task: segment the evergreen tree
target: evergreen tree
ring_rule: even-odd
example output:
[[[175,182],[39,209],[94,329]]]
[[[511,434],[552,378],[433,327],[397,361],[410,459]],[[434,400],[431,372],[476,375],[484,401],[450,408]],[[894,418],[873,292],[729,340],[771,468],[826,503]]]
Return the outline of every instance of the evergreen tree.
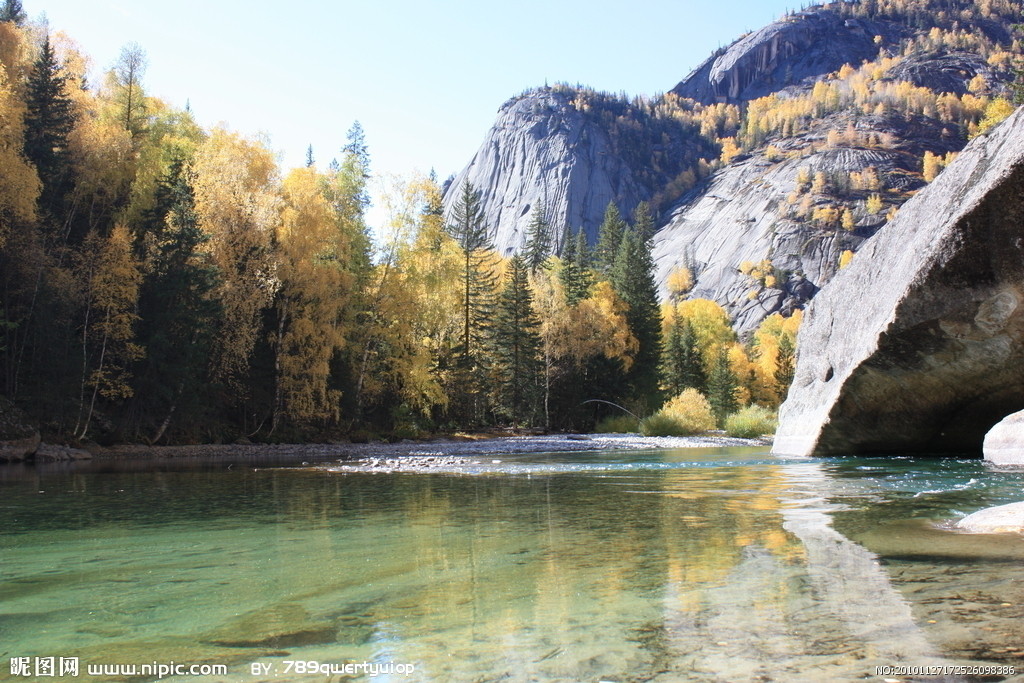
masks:
[[[708,400],[711,405],[718,427],[723,428],[726,418],[738,409],[737,391],[738,387],[738,381],[730,366],[727,350],[722,347],[717,357],[708,381]]]
[[[645,242],[650,241],[654,234],[654,218],[651,212],[650,204],[646,201],[641,201],[634,210],[633,219],[633,229],[639,238]]]
[[[539,354],[541,343],[538,331],[540,324],[535,314],[528,278],[529,268],[525,259],[516,254],[509,263],[508,276],[497,303],[493,334],[494,359],[498,380],[498,406],[515,425],[535,419],[540,385],[540,374],[541,368]]]
[[[780,400],[785,400],[795,372],[795,349],[792,340],[788,334],[783,334],[779,339],[777,360],[774,376],[777,385]]]
[[[313,146],[310,144],[307,148],[305,162],[305,166],[308,168],[315,166],[315,159],[314,155]]]
[[[566,250],[570,248],[570,243],[574,238],[571,228],[568,222],[563,225],[563,229],[559,240],[557,252],[560,257],[564,257]]]
[[[634,234],[632,230],[627,229],[621,239],[618,254],[609,275],[613,287],[618,295],[630,307],[625,315],[631,332],[638,342],[639,348],[627,375],[633,398],[648,406],[656,405],[659,400],[658,380],[661,357],[661,315],[653,273],[654,266],[648,246]]]
[[[64,202],[73,184],[68,138],[75,122],[72,102],[66,91],[66,83],[48,37],[45,37],[27,84],[26,97],[27,111],[25,120],[24,152],[26,157],[36,168],[42,187],[39,199],[39,208],[52,220],[64,219]]]
[[[527,231],[527,240],[524,252],[525,261],[531,273],[534,273],[545,264],[552,251],[552,243],[551,228],[545,215],[547,209],[543,203],[535,209],[530,225]]]
[[[707,394],[707,380],[695,333],[689,321],[677,315],[670,326],[666,338],[662,365],[663,383],[669,395],[673,397],[678,395],[687,388],[694,388],[703,394]]]
[[[447,226],[447,230],[459,247],[462,255],[461,292],[461,332],[456,350],[457,366],[456,398],[463,403],[455,408],[464,420],[481,421],[485,412],[482,398],[486,381],[485,375],[488,362],[485,348],[489,335],[493,309],[494,276],[490,266],[491,244],[483,215],[480,193],[467,181],[463,184],[460,196],[452,211],[451,221]]]
[[[598,240],[594,256],[594,266],[600,273],[606,273],[611,270],[615,262],[624,233],[628,227],[614,202],[609,202],[606,208],[603,221],[599,228]]]
[[[563,288],[566,301],[569,306],[574,306],[589,296],[590,289],[593,283],[587,263],[587,252],[585,239],[581,229],[577,234],[577,238],[569,239],[563,253],[561,269],[559,275]]]
[[[208,396],[208,371],[214,335],[221,312],[220,304],[211,296],[218,282],[217,269],[201,246],[210,238],[198,228],[193,192],[184,163],[180,159],[172,162],[169,172],[159,181],[156,192],[156,205],[145,218],[149,234],[155,238],[156,247],[149,260],[149,276],[144,280],[139,299],[140,325],[140,341],[147,351],[136,381],[136,410],[152,442],[160,441],[174,420],[186,430],[193,429],[204,408],[204,394]]]
[[[26,21],[27,17],[24,11],[20,0],[6,0],[0,10],[0,22],[13,22],[18,25],[22,25]]]
[[[591,251],[585,233],[581,227],[576,234],[576,240],[575,249],[576,261],[582,273],[586,275],[589,287],[590,271],[593,266],[591,255]]]

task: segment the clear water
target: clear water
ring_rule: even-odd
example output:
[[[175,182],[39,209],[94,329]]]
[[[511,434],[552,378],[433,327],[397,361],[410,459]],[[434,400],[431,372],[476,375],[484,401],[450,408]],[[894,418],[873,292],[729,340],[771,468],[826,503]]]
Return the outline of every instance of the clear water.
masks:
[[[10,680],[10,657],[80,657],[83,681],[86,664],[214,663],[228,665],[228,674],[163,679],[183,681],[652,681],[875,680],[875,665],[1006,665],[1024,671],[1024,537],[958,535],[943,525],[975,509],[1024,499],[1024,471],[994,471],[977,461],[910,459],[784,460],[757,449],[694,450],[505,456],[500,463],[436,474],[345,474],[283,462],[171,460],[155,463],[111,462],[42,468],[0,467],[0,680]],[[360,662],[413,665],[414,672],[312,673],[297,661],[333,666]],[[927,680],[1003,680],[996,676],[935,678]],[[253,664],[271,667],[254,675]]]

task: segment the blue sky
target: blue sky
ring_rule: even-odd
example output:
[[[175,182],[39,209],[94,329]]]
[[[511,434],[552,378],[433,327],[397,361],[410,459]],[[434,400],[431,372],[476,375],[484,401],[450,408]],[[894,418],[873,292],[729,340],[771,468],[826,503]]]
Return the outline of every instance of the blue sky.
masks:
[[[124,44],[134,40],[146,50],[149,64],[144,83],[148,92],[181,107],[188,100],[202,125],[222,123],[245,134],[265,133],[287,168],[301,164],[310,143],[321,168],[337,153],[353,120],[363,123],[376,175],[435,169],[441,178],[456,172],[472,157],[503,101],[527,88],[563,80],[631,94],[652,94],[670,89],[718,47],[798,6],[796,0],[635,0],[631,3],[573,0],[522,0],[509,4],[483,0],[361,0],[267,2],[232,0],[90,0],[22,0],[33,19],[45,12],[52,30],[65,30],[91,56],[97,73],[110,67]]]

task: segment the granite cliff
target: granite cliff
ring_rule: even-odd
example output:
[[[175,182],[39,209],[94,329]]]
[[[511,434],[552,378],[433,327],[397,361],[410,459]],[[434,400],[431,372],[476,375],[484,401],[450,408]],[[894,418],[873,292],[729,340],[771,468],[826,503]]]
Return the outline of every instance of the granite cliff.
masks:
[[[468,180],[481,190],[485,212],[497,248],[505,255],[523,246],[532,211],[543,204],[557,235],[565,225],[594,237],[609,200],[627,216],[641,199],[652,202],[659,217],[653,245],[660,285],[680,265],[692,269],[696,284],[690,296],[714,299],[727,308],[741,334],[751,332],[768,314],[800,308],[837,272],[843,251],[856,252],[900,205],[926,184],[922,160],[927,153],[948,162],[950,153],[962,148],[985,114],[986,103],[1006,93],[1012,75],[1013,22],[1023,20],[1018,3],[986,3],[967,0],[905,0],[886,2],[835,3],[795,13],[741,38],[712,56],[664,96],[628,100],[569,86],[539,89],[507,101],[479,151],[449,187]],[[774,272],[771,279],[750,276],[748,263],[764,264]],[[876,180],[858,185],[849,178],[869,175]],[[449,212],[457,192],[447,192],[444,203]]]

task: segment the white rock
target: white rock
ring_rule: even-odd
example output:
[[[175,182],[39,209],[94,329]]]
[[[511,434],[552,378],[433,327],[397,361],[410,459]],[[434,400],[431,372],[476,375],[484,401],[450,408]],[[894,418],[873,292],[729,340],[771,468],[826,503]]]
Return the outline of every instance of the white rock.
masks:
[[[1014,503],[980,510],[958,521],[955,527],[970,533],[1024,533],[1024,502]]]
[[[993,427],[985,436],[983,448],[985,460],[998,465],[1024,465],[1024,411],[1009,415]]]

